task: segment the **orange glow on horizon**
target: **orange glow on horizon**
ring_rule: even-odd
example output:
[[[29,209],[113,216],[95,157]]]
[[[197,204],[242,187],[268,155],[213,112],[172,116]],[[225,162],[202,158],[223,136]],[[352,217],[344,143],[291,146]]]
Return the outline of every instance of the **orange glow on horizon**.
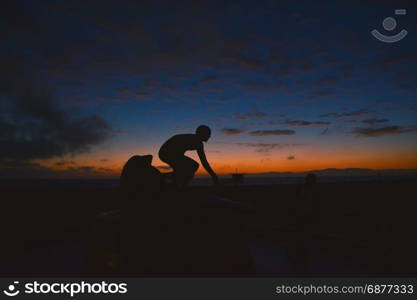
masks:
[[[207,153],[209,161],[213,169],[220,175],[228,175],[236,172],[250,174],[274,172],[301,172],[331,168],[357,168],[376,169],[380,170],[387,169],[417,169],[417,155],[411,152],[394,154],[392,153],[386,153],[377,155],[371,151],[367,152],[362,152],[360,156],[353,153],[345,153],[333,154],[317,151],[308,151],[304,150],[294,153],[294,159],[288,159],[289,155],[281,152],[277,153],[268,153],[264,155],[260,155],[252,152],[243,152],[238,155],[240,156],[220,153]],[[53,160],[41,162],[42,165],[63,174],[63,177],[75,175],[73,177],[92,177],[115,178],[119,177],[122,168],[124,164],[132,154],[126,153],[116,153],[106,160],[98,159],[103,155],[92,154],[72,160],[71,164],[60,166],[56,164],[58,160]],[[198,159],[196,153],[187,153],[185,154],[200,163],[200,167],[197,172],[196,176],[208,176]],[[167,166],[154,155],[153,164],[156,167]],[[161,172],[168,172],[168,170],[161,170]]]

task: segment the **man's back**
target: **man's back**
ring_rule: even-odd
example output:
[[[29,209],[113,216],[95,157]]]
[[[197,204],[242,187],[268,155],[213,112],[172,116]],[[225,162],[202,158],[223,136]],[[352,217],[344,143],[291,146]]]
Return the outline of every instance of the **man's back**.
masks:
[[[184,155],[185,151],[201,149],[203,148],[203,143],[198,138],[195,134],[180,134],[172,137],[165,142],[161,147],[159,151],[159,155],[161,158],[166,157],[175,157]]]
[[[211,131],[209,127],[205,125],[200,125],[196,130],[195,134],[182,134],[176,135],[167,140],[161,147],[159,151],[159,157],[161,161],[167,163],[172,168],[174,177],[175,185],[178,187],[184,187],[191,181],[199,167],[199,164],[191,158],[184,155],[186,151],[192,150],[196,150],[202,165],[212,178],[214,183],[218,184],[218,177],[211,167],[207,160],[204,150],[203,142],[207,142],[211,135]]]

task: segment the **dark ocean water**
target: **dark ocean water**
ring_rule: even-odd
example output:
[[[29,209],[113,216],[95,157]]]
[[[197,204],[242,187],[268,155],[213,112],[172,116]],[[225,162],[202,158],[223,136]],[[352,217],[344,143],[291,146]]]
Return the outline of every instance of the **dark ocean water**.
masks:
[[[39,189],[52,188],[61,188],[65,189],[70,188],[115,188],[119,186],[119,179],[24,179],[0,179],[0,187],[31,188]],[[396,181],[411,180],[415,179],[414,176],[391,176],[385,175],[383,176],[324,176],[318,177],[318,183],[345,182],[355,182]],[[281,184],[299,184],[304,182],[304,177],[247,177],[242,185],[258,185]],[[209,178],[195,178],[190,185],[195,186],[208,186],[212,184],[211,179]],[[220,178],[221,184],[224,185],[233,185],[233,182],[231,178]]]

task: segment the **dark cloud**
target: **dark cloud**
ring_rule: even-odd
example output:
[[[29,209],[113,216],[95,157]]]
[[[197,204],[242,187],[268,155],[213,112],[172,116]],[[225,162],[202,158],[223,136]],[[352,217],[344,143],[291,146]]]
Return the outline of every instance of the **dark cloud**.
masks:
[[[395,86],[398,90],[405,91],[412,91],[415,86],[412,84],[399,83],[395,84]]]
[[[59,99],[54,96],[52,91],[39,80],[35,79],[35,74],[27,73],[17,57],[3,53],[0,57],[1,66],[0,75],[2,79],[0,83],[0,107],[5,106],[5,112],[0,114],[0,160],[19,160],[44,159],[71,154],[76,154],[88,151],[93,146],[107,139],[112,133],[110,125],[103,119],[97,115],[78,117],[74,112],[66,110],[59,105]]]
[[[117,93],[123,95],[130,94],[132,92],[130,88],[126,87],[122,88],[119,88],[117,91]]]
[[[215,76],[208,76],[204,78],[200,81],[200,83],[205,84],[214,83],[219,81],[219,78]]]
[[[82,172],[90,172],[94,170],[96,168],[92,166],[81,166],[77,168],[72,168],[78,170]]]
[[[287,157],[287,160],[294,160],[295,158],[295,156],[291,155]]]
[[[141,88],[144,89],[154,89],[157,85],[157,80],[153,79],[145,79],[142,83]]]
[[[334,86],[337,82],[338,84],[339,79],[335,76],[327,76],[322,78],[321,78],[314,81],[312,83],[314,86],[322,88],[325,87],[323,88]]]
[[[360,117],[368,114],[372,112],[371,111],[364,109],[360,109],[362,110],[357,110],[349,112],[343,113],[331,113],[323,114],[318,117],[322,118],[333,117],[333,118],[352,117]]]
[[[0,160],[0,178],[33,178],[52,177],[54,173],[52,169],[42,166],[36,163],[26,162],[11,160],[3,161],[5,160]]]
[[[412,132],[417,132],[417,126],[411,126],[407,127],[399,126],[386,126],[388,127],[376,128],[363,128],[359,127],[352,130],[352,133],[356,134],[357,136],[366,137],[379,137],[389,135],[394,135]]]
[[[301,62],[299,68],[299,72],[303,74],[312,72],[316,69],[311,61],[303,61],[305,62]]]
[[[387,57],[383,59],[379,66],[383,69],[384,69],[402,64],[406,64],[415,61],[416,57],[415,55],[403,54],[398,54],[396,55],[392,55]]]
[[[92,73],[107,74],[147,74],[157,68],[168,70],[188,69],[190,65],[203,59],[209,60],[227,41],[221,38],[222,33],[218,30],[213,14],[207,14],[206,10],[196,10],[197,5],[204,7],[208,4],[197,4],[187,1],[182,4],[157,6],[153,4],[143,4],[150,1],[125,1],[124,5],[118,6],[112,1],[98,1],[94,0],[82,4],[78,1],[57,3],[47,2],[38,5],[35,12],[29,5],[6,0],[0,15],[2,21],[2,32],[7,32],[14,40],[30,49],[29,53],[40,65],[32,65],[54,75],[76,75],[80,77],[89,77]],[[252,59],[243,57],[238,61],[244,65],[256,65]],[[172,12],[168,21],[163,16],[164,10]],[[216,59],[224,55],[217,53]],[[175,22],[170,18],[174,16]]]
[[[257,149],[254,151],[261,153],[265,153],[277,149],[277,150],[285,148],[296,147],[304,146],[306,144],[294,144],[276,143],[236,143],[237,145],[245,147],[249,147]]]
[[[11,169],[26,168],[30,169],[31,168],[40,168],[41,166],[37,163],[24,161],[14,160],[0,160],[0,169]]]
[[[235,114],[235,118],[239,120],[250,120],[266,118],[269,115],[265,113],[260,111],[255,107],[250,112],[241,114],[242,113],[239,113]]]
[[[223,134],[228,135],[236,135],[241,133],[245,131],[244,130],[237,128],[222,128],[221,131]]]
[[[149,100],[149,98],[153,95],[149,92],[137,92],[135,95],[136,99],[139,100],[143,101],[145,100]]]
[[[103,103],[120,102],[124,102],[127,100],[123,97],[124,98],[118,97],[110,97],[104,96],[100,96],[95,99],[98,103]]]
[[[284,123],[291,126],[321,126],[330,125],[331,123],[332,122],[318,121],[313,121],[295,120],[286,120]]]
[[[215,103],[220,104],[229,104],[237,101],[236,99],[228,98],[222,98],[214,100]]]
[[[316,91],[311,93],[311,94],[308,98],[309,101],[315,101],[327,98],[334,96],[335,96],[335,93],[333,91],[323,90],[319,90],[321,91]]]
[[[271,159],[269,158],[263,158],[259,160],[261,161],[259,162],[263,163],[271,161]]]
[[[343,61],[335,59],[330,59],[332,60],[323,61],[322,66],[329,67],[333,67],[338,66],[343,64]]]
[[[370,118],[372,119],[367,119],[362,121],[363,123],[372,125],[376,124],[389,122],[389,120],[388,119],[384,119]]]
[[[18,178],[82,178],[105,177],[116,177],[118,174],[113,170],[107,168],[88,166],[69,167],[59,170],[43,166],[37,163],[17,161],[10,161],[0,161],[0,178],[9,178],[7,179]]]
[[[321,137],[322,136],[328,134],[329,128],[326,128],[320,132]]]
[[[54,164],[57,166],[62,166],[74,164],[76,163],[73,161],[59,161]]]
[[[236,63],[244,67],[253,68],[259,68],[264,66],[265,64],[264,62],[256,58],[252,58],[236,55],[238,56],[225,56],[221,58],[221,62],[224,63]]]
[[[86,165],[88,166],[68,167],[68,168],[61,171],[55,172],[57,171],[53,172],[58,176],[67,177],[86,177],[84,178],[93,177],[101,177],[105,176],[105,177],[117,175],[114,170],[107,168],[90,166]]]
[[[264,93],[270,90],[270,89],[269,85],[264,82],[258,81],[245,81],[241,83],[242,88],[249,92],[256,93],[258,96],[260,93]]]
[[[251,131],[249,134],[253,136],[261,136],[278,135],[294,135],[296,132],[293,130],[281,130],[277,129],[275,130],[261,130]]]

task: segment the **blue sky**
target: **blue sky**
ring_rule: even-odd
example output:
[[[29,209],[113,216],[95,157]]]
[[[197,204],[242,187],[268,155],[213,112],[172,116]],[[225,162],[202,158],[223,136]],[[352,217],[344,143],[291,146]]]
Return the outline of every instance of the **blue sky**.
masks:
[[[116,175],[130,155],[152,153],[155,165],[162,165],[156,155],[160,145],[173,134],[193,131],[199,124],[208,124],[213,130],[213,137],[207,145],[209,159],[222,174],[239,168],[246,172],[281,171],[296,171],[328,167],[417,168],[416,34],[417,30],[416,3],[412,1],[121,1],[6,1],[1,14],[0,28],[3,42],[0,48],[3,82],[0,95],[1,167],[3,176],[34,174],[52,176],[75,176]],[[390,36],[405,28],[409,33],[403,40],[392,44],[380,42],[369,33],[374,29]],[[381,26],[385,17],[395,17],[398,27],[390,33]],[[399,8],[407,9],[407,15],[396,16],[393,11]]]

